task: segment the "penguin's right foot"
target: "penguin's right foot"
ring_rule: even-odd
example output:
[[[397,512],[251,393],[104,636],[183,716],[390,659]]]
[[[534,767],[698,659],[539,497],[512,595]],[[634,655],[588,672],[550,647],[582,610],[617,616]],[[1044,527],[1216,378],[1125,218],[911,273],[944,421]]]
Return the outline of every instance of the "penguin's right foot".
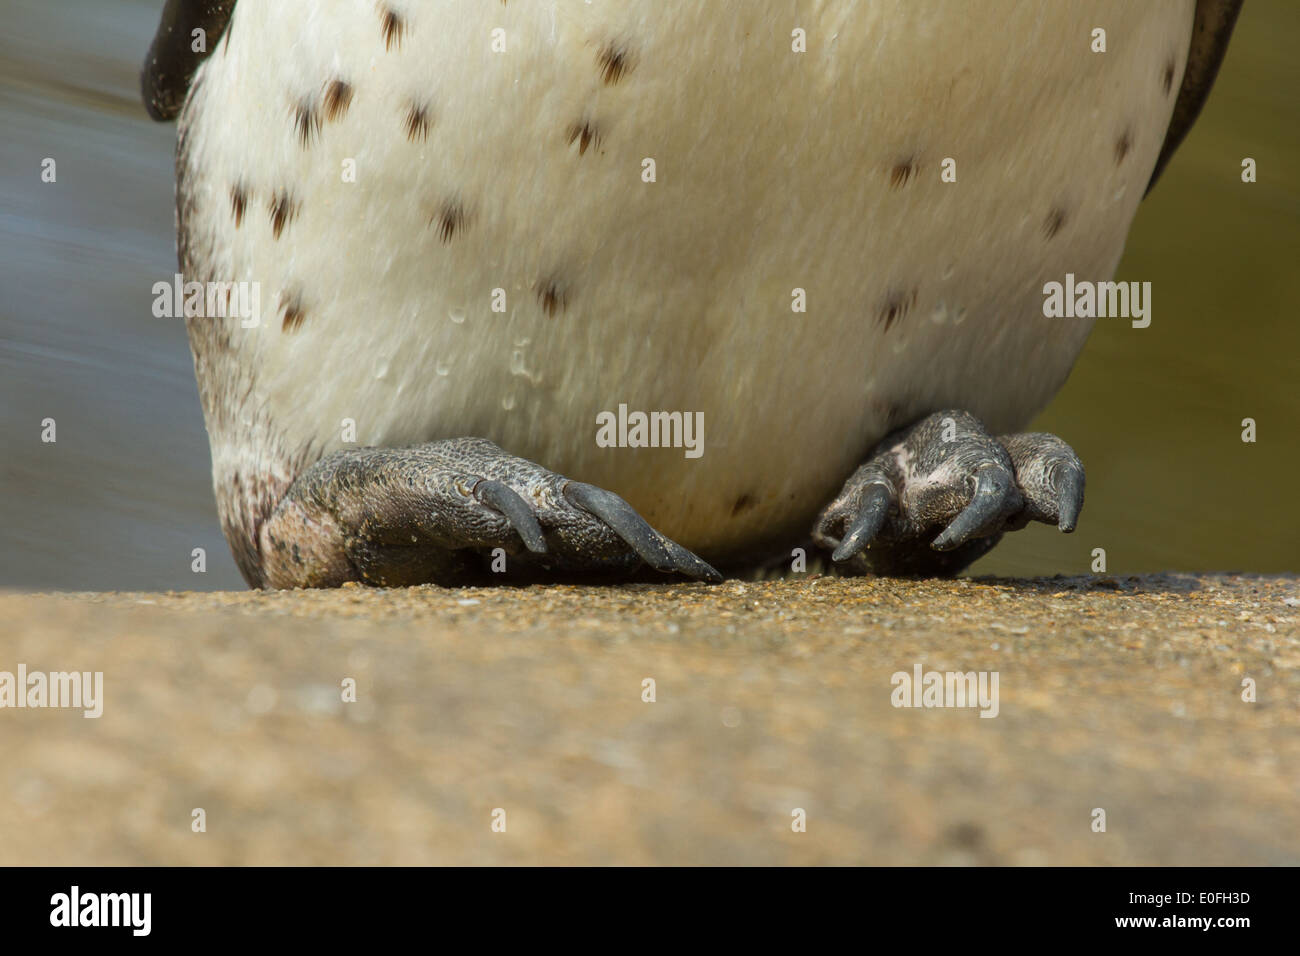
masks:
[[[566,478],[506,452],[485,439],[461,438],[402,448],[367,448],[335,452],[300,474],[258,532],[263,586],[275,588],[337,586],[351,580],[388,587],[423,583],[460,584],[486,580],[535,580],[546,574],[593,573],[630,574],[643,565],[714,583],[723,578],[712,566],[653,529],[623,499],[610,492]]]
[[[1057,437],[1037,432],[992,438],[975,416],[957,410],[938,412],[885,438],[847,482],[838,497],[824,509],[812,533],[817,544],[832,551],[832,558],[850,572],[906,576],[951,576],[991,549],[1006,531],[1022,529],[1030,520],[1056,524],[1064,533],[1073,531],[1084,502],[1084,467],[1071,448]]]

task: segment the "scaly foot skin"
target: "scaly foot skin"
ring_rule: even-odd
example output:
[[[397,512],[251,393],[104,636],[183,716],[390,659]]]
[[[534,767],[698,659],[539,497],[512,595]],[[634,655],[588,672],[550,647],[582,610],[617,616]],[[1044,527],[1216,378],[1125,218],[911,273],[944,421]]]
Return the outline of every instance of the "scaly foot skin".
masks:
[[[643,565],[712,582],[721,581],[719,572],[687,550],[657,532],[617,495],[561,476],[507,453],[486,439],[462,438],[403,448],[366,448],[333,453],[302,473],[259,531],[264,584],[272,588],[329,587],[352,581],[384,586],[535,578],[539,572],[605,572],[628,575]],[[495,548],[506,554],[506,574],[490,574]]]
[[[1056,524],[1064,533],[1073,531],[1084,501],[1084,468],[1071,448],[1053,435],[1037,433],[989,437],[980,421],[968,413],[954,410],[938,412],[885,438],[846,483],[837,498],[824,509],[813,531],[815,541],[849,572],[904,576],[946,576],[955,574],[991,549],[1006,531],[1022,529],[1030,520]]]

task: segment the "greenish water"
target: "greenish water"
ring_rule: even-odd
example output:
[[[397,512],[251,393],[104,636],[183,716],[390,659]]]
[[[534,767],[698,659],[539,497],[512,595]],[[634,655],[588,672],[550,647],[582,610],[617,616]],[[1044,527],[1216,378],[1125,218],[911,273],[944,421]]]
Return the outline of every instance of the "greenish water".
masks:
[[[1079,530],[1069,537],[1036,525],[1010,537],[972,569],[973,573],[1016,574],[1089,570],[1093,548],[1105,548],[1110,571],[1203,570],[1300,571],[1300,197],[1300,74],[1294,52],[1300,43],[1300,4],[1289,0],[1247,0],[1221,73],[1203,113],[1138,214],[1116,279],[1152,282],[1155,315],[1149,329],[1132,329],[1126,322],[1100,319],[1068,383],[1033,428],[1055,432],[1072,444],[1088,468],[1087,502]],[[1258,161],[1258,183],[1241,183],[1242,158]],[[1241,421],[1256,419],[1257,443],[1243,443]]]
[[[172,189],[173,128],[149,123],[138,101],[137,72],[163,0],[6,0],[0,35],[0,567],[0,586],[80,589],[242,587],[216,523],[208,470],[208,453],[183,328],[151,317],[151,283],[174,272]],[[1070,381],[1035,427],[1056,432],[1076,447],[1088,468],[1087,507],[1074,536],[1037,525],[1014,535],[972,570],[985,573],[1042,574],[1088,571],[1095,547],[1106,549],[1109,571],[1229,569],[1300,572],[1300,388],[1298,228],[1300,224],[1300,103],[1294,52],[1300,45],[1300,4],[1292,0],[1248,0],[1228,59],[1204,114],[1138,216],[1117,279],[1152,282],[1155,315],[1149,329],[1101,319]],[[42,186],[38,171],[45,156],[58,159],[59,187]],[[1242,185],[1239,164],[1246,155],[1258,160],[1259,182]],[[48,416],[58,421],[58,443],[40,443],[40,421]],[[207,549],[208,574],[190,573],[191,549]],[[1241,420],[1258,422],[1258,442],[1241,442]]]

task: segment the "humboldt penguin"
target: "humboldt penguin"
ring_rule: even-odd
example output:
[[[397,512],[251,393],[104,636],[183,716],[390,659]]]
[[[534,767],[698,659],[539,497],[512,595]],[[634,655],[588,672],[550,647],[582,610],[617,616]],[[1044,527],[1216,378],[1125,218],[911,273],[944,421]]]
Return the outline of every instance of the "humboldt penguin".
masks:
[[[1223,58],[1240,0],[1051,2],[908,0],[830,3],[807,0],[314,0],[168,0],[142,76],[150,115],[179,121],[176,192],[178,255],[186,283],[256,286],[259,315],[209,309],[186,320],[211,451],[218,514],[242,575],[255,588],[414,584],[675,572],[706,581],[807,541],[849,573],[952,575],[1029,520],[1074,529],[1084,499],[1084,467],[1062,439],[1022,430],[1064,384],[1093,320],[1045,315],[1044,287],[1067,276],[1104,282],[1113,276],[1138,205],[1199,113]]]

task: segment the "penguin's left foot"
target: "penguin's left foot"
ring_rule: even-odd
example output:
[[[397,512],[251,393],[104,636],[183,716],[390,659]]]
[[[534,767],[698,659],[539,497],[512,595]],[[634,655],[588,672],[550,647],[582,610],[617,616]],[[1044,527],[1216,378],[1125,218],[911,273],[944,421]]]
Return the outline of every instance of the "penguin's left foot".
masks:
[[[1022,529],[1030,520],[1056,524],[1064,533],[1073,531],[1083,504],[1085,479],[1083,465],[1069,446],[1051,434],[1029,433],[995,437],[988,435],[980,421],[966,411],[940,411],[885,438],[848,480],[835,500],[824,509],[813,530],[814,542],[832,552],[832,559],[849,572],[902,576],[952,576],[991,549],[1006,531]]]

